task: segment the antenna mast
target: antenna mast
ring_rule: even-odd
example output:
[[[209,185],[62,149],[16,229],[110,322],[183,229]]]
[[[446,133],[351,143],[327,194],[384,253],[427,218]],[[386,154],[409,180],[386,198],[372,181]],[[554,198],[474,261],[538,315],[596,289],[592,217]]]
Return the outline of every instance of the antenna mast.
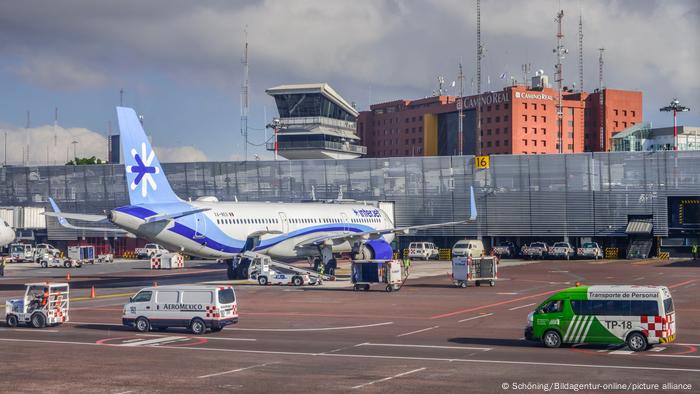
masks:
[[[54,150],[56,149],[57,145],[57,137],[58,117],[58,107],[55,107],[54,120],[54,131]],[[49,164],[48,161],[48,153],[47,156],[47,165]],[[54,164],[56,164],[56,160],[54,158]]]
[[[248,51],[248,39],[247,24],[244,30],[245,41],[242,62],[244,70],[244,80],[241,89],[241,133],[244,138],[244,160],[247,161],[248,147],[248,123],[249,101],[249,74]]]
[[[601,151],[605,151],[605,135],[604,106],[604,93],[603,70],[604,66],[603,55],[605,48],[599,48],[599,86],[598,90],[599,96],[599,118],[600,126],[599,145]]]
[[[27,112],[25,130],[25,140],[26,158],[26,160],[23,154],[23,164],[28,165],[30,156],[29,157],[30,141],[29,135],[30,121],[30,111],[28,110]]]
[[[477,95],[476,118],[476,149],[477,155],[481,155],[481,79],[481,61],[484,53],[481,41],[480,14],[480,0],[476,0],[477,16],[477,44],[476,48],[477,72],[476,79]]]
[[[584,76],[583,53],[583,30],[582,17],[582,13],[580,13],[579,23],[578,38],[578,54],[579,60],[578,58],[579,74],[579,92],[584,92]]]
[[[464,79],[462,63],[460,60],[459,67],[459,72],[458,76],[459,82],[459,96],[457,104],[459,111],[458,136],[458,155],[461,156],[463,155],[463,121],[464,117],[463,106],[463,81]]]
[[[521,65],[521,69],[523,73],[523,86],[524,84],[527,90],[528,87],[528,74],[530,73],[531,69],[531,64],[529,63],[525,64],[523,64]]]
[[[560,10],[557,15],[556,20],[558,26],[557,35],[557,46],[553,51],[557,57],[557,62],[555,68],[555,79],[558,84],[558,106],[557,110],[558,130],[558,149],[559,153],[563,153],[563,120],[562,97],[562,87],[563,81],[562,64],[561,62],[565,57],[568,52],[564,47],[563,43],[562,22],[564,15],[563,10]]]

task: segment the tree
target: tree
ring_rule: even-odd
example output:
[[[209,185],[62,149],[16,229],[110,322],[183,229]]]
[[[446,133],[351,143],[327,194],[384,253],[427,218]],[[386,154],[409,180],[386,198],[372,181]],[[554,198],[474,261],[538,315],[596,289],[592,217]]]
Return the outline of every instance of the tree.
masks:
[[[65,164],[68,165],[89,165],[102,164],[106,164],[106,161],[99,159],[94,156],[93,156],[89,158],[77,158],[77,157]]]

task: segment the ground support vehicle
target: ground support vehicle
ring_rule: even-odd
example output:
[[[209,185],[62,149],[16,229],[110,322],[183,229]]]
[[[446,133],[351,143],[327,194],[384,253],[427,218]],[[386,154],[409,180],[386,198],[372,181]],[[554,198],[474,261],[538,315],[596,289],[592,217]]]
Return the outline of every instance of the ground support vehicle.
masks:
[[[353,290],[357,291],[360,290],[369,291],[371,284],[378,284],[385,285],[385,292],[399,291],[408,276],[404,271],[403,263],[399,260],[353,260],[351,263],[351,278],[353,285]]]
[[[524,248],[523,252],[523,256],[524,256],[530,259],[534,259],[537,258],[542,259],[547,257],[549,248],[546,243],[542,242],[535,242]]]
[[[184,256],[178,253],[166,253],[157,256],[151,257],[150,262],[150,269],[180,269],[184,268]]]
[[[83,262],[79,260],[67,259],[63,259],[63,258],[46,255],[45,257],[39,260],[39,263],[42,268],[71,268],[75,267],[79,268],[83,266]]]
[[[10,256],[13,262],[19,263],[27,261],[33,261],[34,257],[34,253],[33,246],[29,244],[17,243],[10,245]]]
[[[96,262],[101,263],[110,263],[114,262],[114,258],[113,254],[109,253],[105,253],[107,254],[98,254],[96,260]]]
[[[251,260],[248,270],[248,279],[255,280],[261,285],[275,284],[284,285],[292,285],[297,286],[322,284],[322,279],[316,272],[300,268],[272,260],[269,256],[246,252]]]
[[[602,286],[583,286],[566,289],[551,296],[528,315],[528,323],[525,329],[525,339],[540,341],[547,347],[554,348],[559,347],[562,343],[577,344],[583,343],[612,345],[625,344],[633,351],[643,351],[653,344],[674,342],[677,334],[673,301],[667,286],[606,285]]]
[[[472,258],[464,256],[455,256],[452,260],[452,279],[455,286],[464,288],[468,286],[469,282],[473,282],[475,286],[479,286],[483,283],[487,283],[491,286],[494,286],[497,279],[497,273],[498,257],[493,256]]]
[[[69,321],[69,285],[66,283],[52,283],[46,282],[42,283],[27,283],[24,297],[20,299],[10,299],[6,301],[5,314],[6,323],[10,327],[15,327],[19,324],[25,324],[30,325],[35,328],[42,328],[48,325],[54,325],[63,323]]]
[[[477,239],[473,239],[471,240],[461,240],[456,243],[455,244],[452,249],[452,256],[479,257],[483,256],[485,251],[482,241]]]
[[[34,247],[33,254],[33,262],[39,263],[43,258],[54,257],[61,257],[61,251],[49,244],[38,244]]]
[[[169,251],[158,244],[153,243],[147,244],[142,248],[136,248],[135,250],[136,258],[141,259],[149,258],[160,255],[165,253],[169,253]]]
[[[506,241],[507,242],[502,242],[498,245],[492,248],[492,254],[498,256],[502,258],[512,258],[517,256],[517,249],[512,242]]]
[[[409,251],[407,256],[411,259],[422,259],[426,260],[439,258],[439,251],[437,247],[431,242],[411,242],[408,249]]]
[[[228,325],[237,323],[239,318],[235,293],[232,286],[178,285],[168,285],[170,286],[148,287],[143,289],[129,299],[129,303],[124,306],[122,320],[123,326],[132,327],[140,332],[146,332],[152,329],[164,330],[170,327],[185,327],[195,334],[204,334],[208,328],[213,332],[219,331]]]
[[[582,245],[582,247],[577,249],[577,256],[579,257],[588,258],[601,259],[604,257],[603,250],[596,242],[587,242]]]
[[[69,246],[67,256],[69,260],[83,264],[94,264],[96,260],[95,247],[91,245],[83,245],[81,246]]]
[[[573,247],[567,242],[557,242],[549,249],[548,253],[551,257],[558,258],[562,258],[568,260],[575,256],[575,251]]]

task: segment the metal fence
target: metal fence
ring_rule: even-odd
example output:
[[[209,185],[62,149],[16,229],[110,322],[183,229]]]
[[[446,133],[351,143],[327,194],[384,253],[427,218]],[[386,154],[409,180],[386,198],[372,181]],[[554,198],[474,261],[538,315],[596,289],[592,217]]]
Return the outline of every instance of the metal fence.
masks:
[[[384,158],[345,160],[315,160],[181,163],[164,164],[163,168],[177,194],[184,199],[213,195],[222,200],[257,201],[297,201],[311,199],[313,189],[317,199],[337,198],[340,188],[345,199],[395,201],[395,220],[399,226],[461,220],[469,215],[469,186],[474,185],[479,216],[477,223],[428,230],[426,236],[491,236],[586,237],[623,236],[630,215],[649,215],[653,218],[654,236],[668,236],[667,197],[700,195],[700,152],[622,152],[561,155],[492,155],[490,169],[474,169],[473,156]],[[89,166],[7,167],[0,169],[0,206],[48,206],[47,197],[52,195],[65,211],[98,212],[128,203],[123,165],[94,165]],[[48,222],[49,234],[75,237],[75,233],[58,229],[53,219]]]

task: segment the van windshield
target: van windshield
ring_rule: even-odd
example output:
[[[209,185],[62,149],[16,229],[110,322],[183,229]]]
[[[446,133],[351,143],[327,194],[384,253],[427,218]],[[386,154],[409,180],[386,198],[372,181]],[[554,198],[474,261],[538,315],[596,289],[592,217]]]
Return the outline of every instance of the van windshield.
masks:
[[[557,243],[555,243],[554,247],[568,247],[569,245],[567,243],[559,242]]]
[[[465,240],[464,242],[460,241],[461,242],[457,242],[454,247],[457,248],[467,248],[469,244]]]
[[[583,248],[593,248],[597,247],[595,243],[584,243],[583,246]]]
[[[219,303],[222,304],[230,304],[235,302],[235,296],[234,292],[232,288],[228,288],[223,290],[219,290],[218,295]]]
[[[664,304],[665,314],[669,314],[673,312],[674,312],[674,307],[673,303],[672,298],[666,298],[668,299],[664,299],[663,304]]]

